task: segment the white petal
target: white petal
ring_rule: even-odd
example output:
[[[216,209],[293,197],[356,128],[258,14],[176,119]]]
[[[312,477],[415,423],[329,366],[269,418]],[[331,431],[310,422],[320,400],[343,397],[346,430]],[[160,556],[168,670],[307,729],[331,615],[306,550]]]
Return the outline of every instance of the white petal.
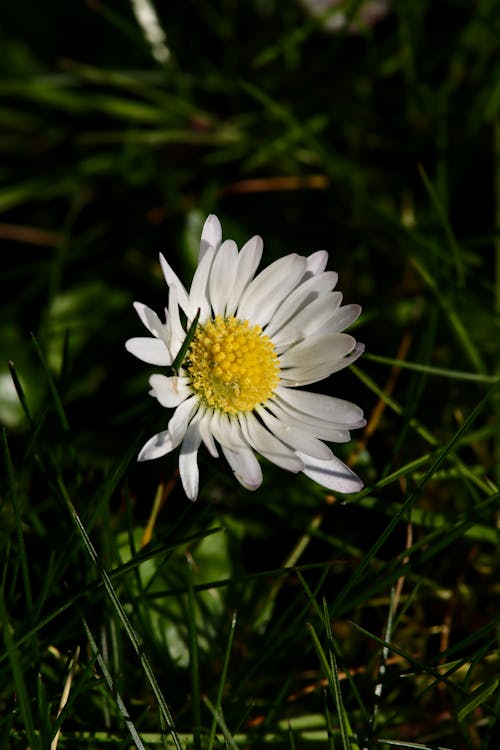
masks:
[[[256,411],[262,419],[269,431],[294,450],[299,450],[321,460],[329,460],[333,455],[330,448],[311,434],[303,424],[301,429],[281,421],[271,414],[265,409],[261,407],[257,407]]]
[[[168,424],[168,428],[174,447],[180,444],[186,432],[189,423],[199,406],[199,401],[197,396],[192,396],[180,404],[176,409]]]
[[[246,439],[254,449],[266,458],[277,465],[285,469],[294,472],[302,471],[303,463],[296,453],[283,444],[282,442],[263,427],[253,414],[249,413],[239,414],[239,419],[243,434]]]
[[[304,454],[300,453],[298,455],[303,459],[304,465],[303,473],[310,478],[327,489],[346,494],[361,491],[363,484],[357,475],[335,456],[329,461],[320,461]]]
[[[189,300],[190,309],[188,315],[189,318],[194,318],[198,309],[201,311],[200,320],[204,321],[211,316],[211,310],[208,295],[208,281],[215,252],[214,247],[209,247],[205,252],[195,271],[190,289]]]
[[[212,308],[215,315],[224,315],[227,301],[235,283],[238,260],[238,253],[236,243],[231,240],[226,240],[222,244],[216,254],[213,263],[210,274],[209,285],[209,295]]]
[[[341,307],[336,311],[330,320],[317,329],[318,335],[322,335],[337,332],[341,332],[347,328],[358,318],[362,311],[361,306],[356,304],[350,304]]]
[[[205,221],[202,231],[198,261],[199,264],[206,251],[211,245],[216,251],[222,241],[222,229],[221,224],[217,216],[213,214],[210,214]]]
[[[141,320],[144,325],[152,334],[158,338],[164,339],[165,338],[167,326],[162,322],[156,312],[142,303],[135,301],[133,305]]]
[[[238,451],[234,451],[221,444],[223,452],[237,479],[247,489],[254,491],[262,484],[262,470],[252,450],[247,447],[241,447]]]
[[[307,272],[312,274],[317,275],[323,272],[326,267],[328,260],[328,251],[320,250],[313,253],[307,257]],[[335,274],[337,277],[338,279],[338,274]]]
[[[240,426],[236,420],[232,420],[225,414],[218,411],[214,411],[210,423],[210,427],[215,438],[220,445],[235,451],[239,450],[246,445],[242,438]]]
[[[171,364],[172,360],[165,343],[161,339],[150,337],[135,337],[126,341],[125,346],[128,351],[135,356],[145,362],[150,364],[166,366]]]
[[[160,263],[165,280],[170,289],[173,284],[177,290],[178,303],[186,314],[188,314],[189,307],[188,296],[184,286],[176,274],[166,260],[164,256],[160,253],[159,257],[160,259]]]
[[[282,302],[273,315],[272,319],[266,327],[265,332],[269,337],[273,337],[276,332],[290,320],[301,310],[309,304],[321,294],[329,292],[333,289],[337,276],[332,272],[328,272],[315,277],[311,277],[302,283]]]
[[[219,454],[215,443],[213,433],[211,429],[211,425],[213,414],[211,411],[206,411],[200,420],[199,426],[201,437],[204,444],[209,452],[214,458],[218,458]]]
[[[354,338],[348,334],[339,333],[323,336],[311,336],[291,348],[280,356],[280,367],[285,369],[284,375],[288,377],[287,367],[306,370],[308,365],[312,367],[323,364],[332,363],[334,366],[337,361],[341,360],[354,349],[356,342]],[[306,367],[303,363],[307,363]]]
[[[276,388],[277,395],[293,407],[301,411],[318,418],[344,425],[350,429],[360,426],[359,422],[364,422],[363,417],[363,411],[355,404],[346,400],[318,393],[287,388],[280,386]]]
[[[256,271],[261,259],[263,251],[263,240],[258,236],[254,236],[243,246],[238,255],[238,262],[235,281],[227,301],[226,310],[226,315],[230,316],[234,314],[239,304],[241,296],[253,277]]]
[[[176,407],[192,394],[192,390],[189,384],[189,379],[185,377],[180,377],[176,376],[168,377],[161,374],[155,374],[150,377],[149,382],[151,387],[150,394],[157,399],[162,406],[169,408]]]
[[[272,317],[276,309],[298,283],[303,275],[306,265],[306,259],[296,254],[291,254],[278,259],[258,275],[248,286],[242,296],[238,309],[238,317],[249,320],[254,324],[264,326]]]
[[[290,368],[282,372],[280,382],[287,387],[299,387],[311,384],[327,378],[336,372],[344,368],[352,363],[356,357],[350,355],[341,360],[330,363],[319,363],[308,368],[300,367]]]
[[[140,461],[144,461],[158,458],[172,451],[176,446],[173,445],[168,430],[165,430],[155,435],[147,441],[139,453],[137,460]]]
[[[365,348],[363,344],[357,342],[354,350],[348,355],[340,359],[336,362],[328,363],[323,363],[310,368],[296,367],[282,371],[280,380],[286,387],[294,387],[306,385],[319,381],[348,366],[354,362],[363,352]]]
[[[332,292],[320,296],[297,314],[278,332],[273,337],[273,342],[276,347],[281,347],[287,344],[292,344],[318,332],[335,314],[337,308],[343,296],[338,292]]]
[[[196,500],[198,494],[199,484],[199,472],[197,460],[197,454],[201,441],[201,436],[198,421],[196,420],[189,425],[183,442],[181,447],[179,459],[179,471],[182,484],[187,497],[192,501]]]
[[[172,285],[169,290],[168,330],[168,337],[172,354],[173,354],[172,361],[174,360],[185,339],[186,333],[181,323],[177,298],[178,298],[178,291],[176,286]]]
[[[270,411],[283,423],[302,430],[306,430],[315,437],[329,442],[342,443],[350,442],[350,432],[345,426],[337,423],[331,422],[314,417],[297,410],[273,397],[266,404],[266,408]],[[362,420],[362,423],[355,426],[364,426],[366,421]]]

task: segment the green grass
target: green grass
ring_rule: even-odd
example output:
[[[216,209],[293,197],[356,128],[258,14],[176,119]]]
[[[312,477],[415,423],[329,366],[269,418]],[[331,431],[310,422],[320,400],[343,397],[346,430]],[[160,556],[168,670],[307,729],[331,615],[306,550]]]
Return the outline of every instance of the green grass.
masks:
[[[394,1],[386,18],[359,34],[329,33],[296,2],[155,3],[170,56],[150,44],[130,2],[71,4],[7,4],[0,13],[0,287],[0,420],[3,424],[0,482],[0,748],[121,748],[347,750],[494,750],[500,716],[499,593],[500,431],[499,55],[500,19],[496,0]],[[201,492],[195,505],[184,497],[177,474],[177,455],[139,465],[134,458],[145,439],[165,426],[166,414],[147,396],[149,369],[124,352],[124,341],[142,330],[131,304],[137,299],[160,311],[168,301],[157,258],[161,250],[187,284],[195,266],[201,225],[210,211],[220,215],[225,235],[241,243],[257,232],[263,237],[265,265],[284,254],[327,248],[346,302],[361,302],[364,314],[353,330],[368,350],[356,365],[321,384],[323,390],[363,405],[369,425],[335,450],[362,476],[366,487],[356,496],[334,497],[307,480],[263,463],[264,483],[255,494],[240,487],[225,464],[200,451]],[[353,18],[364,3],[346,3]],[[158,515],[149,537],[152,507]]]

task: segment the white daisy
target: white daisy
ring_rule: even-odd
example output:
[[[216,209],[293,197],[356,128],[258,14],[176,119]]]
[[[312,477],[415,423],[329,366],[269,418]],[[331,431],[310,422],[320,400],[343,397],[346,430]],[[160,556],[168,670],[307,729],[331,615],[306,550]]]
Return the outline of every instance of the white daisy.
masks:
[[[262,483],[262,471],[254,450],[283,469],[303,473],[327,489],[347,493],[359,491],[363,485],[357,476],[338,459],[323,441],[342,443],[350,440],[349,430],[365,426],[361,408],[345,400],[300,389],[351,364],[365,349],[351,336],[341,332],[360,315],[361,308],[354,304],[341,306],[342,293],[332,291],[338,279],[337,273],[325,270],[328,254],[319,250],[308,257],[292,254],[282,257],[255,276],[264,249],[261,237],[252,237],[239,252],[234,240],[223,240],[219,218],[210,214],[203,227],[198,264],[189,293],[161,254],[160,263],[170,292],[165,324],[149,307],[137,302],[133,304],[151,336],[128,339],[126,349],[147,364],[169,367],[168,374],[153,374],[150,379],[151,393],[163,407],[175,409],[166,429],[148,440],[137,457],[141,461],[158,458],[180,447],[179,472],[186,495],[195,501],[199,486],[197,452],[202,442],[212,456],[218,457],[218,445],[242,486],[255,491]],[[184,356],[180,353],[197,314],[199,323],[191,329],[193,336]],[[174,373],[170,368],[179,355],[183,359]],[[185,322],[181,322],[179,307],[184,314]]]

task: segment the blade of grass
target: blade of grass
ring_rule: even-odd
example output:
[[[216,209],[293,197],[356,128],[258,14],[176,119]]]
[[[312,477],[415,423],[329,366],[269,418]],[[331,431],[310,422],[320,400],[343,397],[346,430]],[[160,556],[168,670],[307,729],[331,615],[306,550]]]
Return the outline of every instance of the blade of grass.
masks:
[[[11,626],[3,597],[0,597],[0,621],[3,626],[3,636],[6,653],[10,664],[14,681],[18,706],[23,721],[27,739],[32,750],[37,750],[39,747],[38,737],[36,732],[32,710],[19,654],[13,639]]]
[[[485,396],[479,403],[444,447],[439,453],[416,487],[414,491],[410,493],[398,512],[391,520],[386,528],[364,557],[348,581],[336,597],[333,604],[333,611],[340,606],[354,586],[362,577],[367,567],[371,564],[371,560],[394,530],[406,513],[412,506],[423,488],[441,465],[460,438],[470,427],[485,407],[487,403],[497,386],[495,385],[490,388]]]
[[[103,566],[91,541],[71,501],[61,477],[57,475],[57,482],[61,495],[80,537],[87,555],[96,569],[101,579],[110,602],[116,613],[143,668],[146,677],[158,703],[159,708],[164,717],[170,734],[177,750],[182,750],[176,731],[172,715],[157,681],[148,659],[142,647],[114,588],[109,575]]]
[[[386,395],[379,387],[371,377],[361,370],[355,365],[351,365],[350,369],[371,391],[384,400],[393,411],[399,416],[403,414],[404,410],[402,406],[394,399]],[[495,488],[493,484],[484,480],[478,476],[465,464],[456,456],[453,453],[450,458],[464,476],[485,492],[489,494]],[[409,423],[415,430],[427,443],[433,447],[438,447],[438,440],[430,431],[417,420],[414,417]],[[485,400],[492,394],[499,385],[498,378],[492,385],[486,394]],[[366,489],[365,493],[370,490]]]
[[[26,417],[31,428],[35,430],[35,424],[30,412],[24,390],[21,383],[16,371],[14,362],[9,361],[8,365],[12,380],[18,397]]]
[[[443,310],[455,335],[465,354],[473,367],[478,373],[485,374],[486,369],[481,356],[476,346],[472,340],[465,326],[449,300],[444,294],[428,270],[419,259],[412,258],[411,262],[433,293],[438,303]]]
[[[490,384],[495,383],[500,379],[495,375],[490,376],[482,373],[475,373],[446,369],[404,360],[395,359],[373,354],[367,353],[363,355],[364,359],[378,363],[410,370],[423,373],[432,376],[448,378],[455,380]]]
[[[14,514],[18,547],[18,558],[21,568],[25,596],[28,612],[31,614],[33,610],[33,600],[29,570],[25,543],[21,517],[21,512],[17,495],[15,478],[8,443],[6,429],[2,427],[2,441],[8,488]],[[34,639],[35,644],[37,639]]]
[[[51,394],[62,428],[65,432],[69,432],[69,423],[60,397],[58,391],[55,381],[44,354],[33,332],[31,334],[32,341],[36,352],[40,360]]]
[[[214,714],[210,731],[207,750],[212,750],[215,739],[216,728],[217,724],[216,715],[222,715],[222,702],[231,652],[236,626],[236,612],[234,612],[231,621],[230,629],[222,668],[219,683],[215,706],[215,714]]]
[[[62,720],[62,714],[67,704],[74,676],[76,672],[78,664],[78,660],[80,652],[80,647],[77,646],[71,659],[68,666],[68,672],[61,697],[57,713],[57,719]],[[51,743],[50,750],[57,750],[60,734],[61,736],[61,722],[59,725]]]
[[[422,744],[397,740],[377,739],[377,744],[386,744],[390,746],[394,746],[397,748],[407,748],[410,750],[450,750],[450,748],[446,748],[441,746],[430,747]]]
[[[109,690],[110,694],[113,698],[135,745],[139,750],[146,750],[142,741],[119,692],[114,684],[112,676],[102,655],[97,645],[90,629],[85,619],[82,618],[83,625],[93,654],[97,661]]]
[[[200,746],[201,710],[200,694],[199,673],[198,647],[196,618],[196,605],[194,593],[193,566],[193,561],[190,555],[187,553],[188,577],[187,597],[188,603],[188,624],[189,660],[189,666],[191,685],[191,698],[193,713],[193,745],[195,750],[199,750]]]
[[[343,750],[359,750],[359,746],[353,735],[348,717],[343,704],[337,667],[335,657],[331,648],[328,651],[328,657],[325,652],[317,635],[313,625],[309,623],[308,627],[316,653],[319,659],[323,673],[326,679],[337,710],[338,717]],[[329,616],[328,619],[328,626],[324,620],[325,629],[329,628]]]
[[[455,237],[445,210],[423,166],[419,163],[418,169],[427,191],[430,197],[443,228],[454,260],[457,282],[459,287],[463,287],[465,279],[465,270],[461,250]]]
[[[346,670],[345,675],[350,687],[350,689],[358,704],[359,709],[365,722],[369,722],[369,713],[362,700],[355,680],[350,670]],[[298,578],[311,604],[319,618],[323,620],[323,611],[316,600],[316,593],[312,592],[305,579],[299,571],[297,571]],[[331,647],[335,649],[334,653],[338,653],[336,644],[332,636]],[[331,628],[329,624],[330,631],[331,633]]]
[[[226,724],[221,712],[217,712],[214,706],[211,702],[207,695],[203,696],[203,700],[208,709],[219,726],[221,730],[225,740],[229,747],[233,750],[239,750],[238,746],[232,736]]]

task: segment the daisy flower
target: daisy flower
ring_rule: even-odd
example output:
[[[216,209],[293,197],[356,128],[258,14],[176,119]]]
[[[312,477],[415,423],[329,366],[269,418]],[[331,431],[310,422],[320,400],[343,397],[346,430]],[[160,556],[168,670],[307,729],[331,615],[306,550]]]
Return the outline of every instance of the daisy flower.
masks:
[[[195,501],[199,487],[198,450],[202,442],[213,458],[221,450],[240,484],[253,491],[262,483],[262,471],[255,452],[290,472],[301,472],[327,489],[347,493],[359,491],[363,485],[357,476],[338,459],[324,441],[338,443],[350,441],[350,430],[366,425],[361,409],[349,401],[301,389],[351,364],[365,349],[351,336],[341,332],[359,316],[362,308],[353,304],[341,306],[342,294],[333,290],[339,275],[325,269],[329,254],[321,250],[306,257],[296,254],[285,255],[255,276],[263,251],[263,240],[255,235],[239,251],[234,240],[222,240],[222,227],[216,215],[210,215],[203,226],[198,264],[188,292],[162,254],[159,258],[169,293],[164,323],[148,306],[135,301],[135,309],[151,336],[128,339],[126,349],[146,363],[167,368],[167,374],[153,374],[150,378],[151,394],[164,408],[175,409],[165,429],[149,439],[138,455],[139,462],[161,457],[180,446],[179,472],[186,495]]]

